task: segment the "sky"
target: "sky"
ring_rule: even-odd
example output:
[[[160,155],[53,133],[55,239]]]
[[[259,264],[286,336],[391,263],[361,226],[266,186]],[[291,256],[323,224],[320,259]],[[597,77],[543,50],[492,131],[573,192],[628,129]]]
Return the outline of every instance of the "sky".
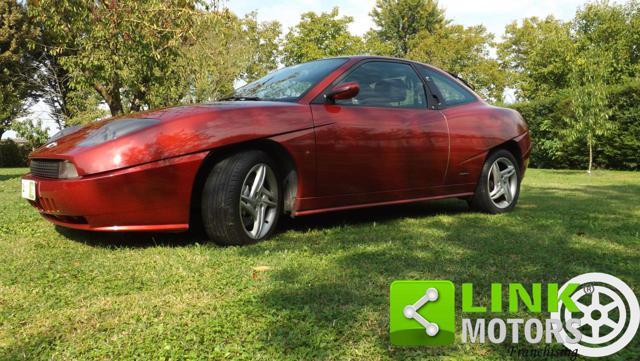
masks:
[[[503,31],[505,26],[514,20],[534,16],[544,17],[550,15],[565,20],[571,19],[578,8],[588,1],[582,0],[510,0],[506,1],[494,0],[439,0],[439,6],[445,9],[446,16],[455,23],[467,26],[482,24],[499,38]],[[308,11],[330,11],[333,7],[338,6],[341,14],[353,17],[354,21],[351,25],[350,29],[354,34],[361,35],[373,26],[369,13],[374,6],[376,0],[300,0],[296,1],[276,0],[229,0],[226,5],[239,16],[252,11],[257,11],[259,21],[265,21],[277,20],[282,23],[284,31],[298,22],[301,14]]]
[[[439,0],[439,4],[441,8],[445,9],[446,17],[455,23],[467,26],[482,24],[492,33],[496,35],[495,39],[499,41],[506,25],[515,20],[533,16],[544,17],[551,15],[563,20],[568,20],[573,17],[577,9],[585,4],[588,0],[510,0],[506,1],[494,0]],[[283,34],[298,22],[302,13],[310,11],[319,12],[331,10],[335,6],[339,7],[341,15],[350,15],[354,20],[350,27],[351,32],[358,35],[362,35],[374,25],[368,14],[374,6],[376,0],[300,0],[296,1],[276,0],[227,0],[226,4],[232,11],[241,16],[253,11],[257,12],[258,21],[267,21],[278,20],[283,26]],[[39,103],[29,109],[32,118],[42,118],[51,135],[57,131],[55,124],[47,117],[47,109],[44,104]],[[16,133],[8,132],[2,138],[14,137]]]

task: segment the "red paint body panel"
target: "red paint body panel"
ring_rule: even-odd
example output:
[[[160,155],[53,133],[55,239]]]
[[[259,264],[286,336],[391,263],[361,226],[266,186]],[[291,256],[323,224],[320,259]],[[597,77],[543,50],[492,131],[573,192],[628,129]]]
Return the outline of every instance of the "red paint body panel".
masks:
[[[109,121],[116,121],[120,118],[111,119],[94,123],[78,132],[65,137],[63,141],[58,141],[58,146],[48,149],[44,147],[39,149],[29,157],[34,158],[57,158],[70,160],[76,165],[80,176],[104,172],[159,160],[212,149],[227,145],[255,139],[266,138],[276,135],[314,127],[308,106],[295,103],[273,102],[224,102],[215,104],[177,107],[125,116],[128,118],[153,118],[162,121],[156,126],[150,127],[93,147],[83,147],[76,145],[85,137],[86,133]]]
[[[448,159],[449,145],[446,121],[439,111],[423,109],[396,109],[331,105],[325,104],[312,104],[312,110],[316,131],[317,171],[316,198],[310,208],[329,208],[354,204],[383,202],[393,199],[416,198],[430,196],[434,186],[443,186]]]
[[[120,120],[116,118],[93,123],[56,141],[56,146],[40,148],[31,155],[32,159],[63,159],[72,162],[78,170],[79,178],[69,180],[36,178],[29,174],[23,178],[36,180],[38,201],[32,203],[48,220],[66,227],[102,231],[179,231],[188,229],[193,188],[199,171],[206,157],[222,148],[263,140],[279,144],[293,160],[297,177],[297,189],[292,215],[302,215],[337,210],[449,197],[472,195],[484,160],[490,149],[510,141],[515,142],[520,150],[523,172],[526,167],[531,147],[526,125],[518,113],[513,110],[493,107],[481,101],[444,109],[407,109],[319,104],[313,102],[346,71],[369,57],[353,57],[319,82],[296,102],[237,101],[169,108],[131,115],[125,118],[151,118],[160,120],[157,124],[101,144],[89,147],[79,145],[89,133],[106,123]]]
[[[528,128],[517,112],[513,110],[489,106],[483,102],[476,102],[442,110],[442,114],[446,117],[448,122],[451,142],[451,153],[446,184],[469,184],[475,187],[486,155],[489,150],[505,142],[528,132]]]
[[[158,230],[175,231],[188,229],[189,219],[189,207],[192,188],[197,171],[207,152],[203,152],[181,157],[163,160],[99,175],[67,180],[36,178],[28,174],[24,179],[36,179],[38,200],[33,203],[48,220],[68,227],[91,230]],[[65,220],[71,217],[83,217],[86,222],[71,223]]]

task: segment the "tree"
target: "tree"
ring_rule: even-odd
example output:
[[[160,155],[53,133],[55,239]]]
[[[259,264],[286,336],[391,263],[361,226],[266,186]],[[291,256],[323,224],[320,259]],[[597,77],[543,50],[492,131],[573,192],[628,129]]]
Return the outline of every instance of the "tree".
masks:
[[[570,86],[571,66],[582,53],[595,47],[606,48],[616,55],[612,60],[611,82],[624,82],[626,78],[636,77],[640,70],[640,4],[637,0],[632,0],[624,4],[612,4],[606,1],[590,2],[579,10],[572,21],[564,22],[551,17],[543,19],[534,17],[525,19],[520,23],[514,22],[506,27],[504,41],[498,45],[498,55],[502,66],[508,73],[508,85],[516,90],[519,100],[534,100],[554,95]]]
[[[571,34],[570,24],[561,21],[550,16],[544,19],[535,17],[523,19],[521,24],[514,22],[508,25],[505,30],[504,41],[497,45],[497,54],[502,67],[507,72],[508,86],[516,89],[516,94],[519,100],[532,100],[551,96],[561,89],[565,89],[569,84],[570,65],[575,57],[575,44]]]
[[[388,56],[393,56],[395,52],[395,49],[392,43],[387,41],[383,41],[375,30],[370,29],[363,37],[364,45],[364,52],[369,55]]]
[[[181,49],[183,55],[175,68],[180,74],[179,78],[185,81],[182,87],[185,91],[184,102],[200,102],[214,100],[232,92],[235,81],[241,79],[249,81],[262,76],[277,66],[278,45],[277,40],[280,34],[280,24],[276,22],[268,23],[257,23],[254,13],[241,20],[227,9],[219,9],[211,12],[201,13],[197,19],[193,30],[196,35],[193,41],[185,44]]]
[[[41,146],[45,144],[46,140],[49,138],[48,133],[48,128],[44,127],[41,120],[35,120],[28,118],[21,120],[13,120],[12,128],[22,139],[26,140],[27,144],[31,150],[34,150]]]
[[[281,24],[277,21],[258,23],[256,19],[256,13],[249,13],[244,20],[244,32],[247,34],[248,46],[251,50],[248,55],[248,63],[247,68],[242,75],[242,79],[248,82],[258,79],[277,68],[278,60],[280,53],[280,48]]]
[[[376,5],[370,14],[377,27],[375,31],[380,41],[389,43],[393,50],[391,55],[399,57],[403,57],[409,52],[409,44],[413,37],[422,32],[433,33],[448,23],[445,19],[444,10],[440,9],[436,0],[376,0]]]
[[[363,48],[362,39],[349,33],[348,29],[348,25],[353,21],[352,17],[344,16],[339,18],[339,10],[336,6],[331,12],[318,14],[311,12],[302,13],[300,22],[295,26],[291,28],[285,37],[283,49],[283,62],[286,66],[326,57],[345,55],[354,55],[362,52]]]
[[[613,54],[603,49],[594,48],[582,53],[572,65],[572,69],[569,92],[571,101],[571,106],[574,116],[565,118],[568,127],[564,130],[567,141],[571,142],[580,139],[585,139],[588,147],[588,174],[592,171],[594,145],[599,137],[605,136],[615,128],[615,124],[609,120],[612,111],[608,103],[609,91],[608,82],[612,74]]]
[[[627,77],[632,77],[638,73],[638,67],[640,60],[640,19],[640,2],[635,0],[622,4],[612,4],[608,2],[595,2],[587,4],[577,12],[572,24],[573,31],[578,52],[588,51],[594,46],[605,48],[616,56],[612,58],[610,76],[612,76],[611,82],[618,82]]]
[[[198,0],[152,0],[140,2],[62,0],[34,0],[29,5],[30,10],[42,30],[42,42],[45,56],[41,60],[41,82],[46,90],[45,101],[52,106],[58,124],[89,121],[101,116],[100,101],[105,102],[112,116],[153,108],[185,103],[213,100],[231,91],[237,79],[252,80],[275,68],[280,30],[279,23],[257,23],[254,13],[240,20],[217,1],[205,2]],[[97,94],[98,100],[90,92]]]
[[[173,0],[169,1],[153,0],[142,2],[111,1],[107,2],[89,2],[77,0],[42,0],[29,2],[29,7],[42,26],[51,31],[53,39],[70,39],[71,45],[64,42],[51,44],[49,51],[53,54],[61,54],[60,63],[71,76],[71,86],[76,89],[92,88],[98,93],[108,106],[112,115],[141,110],[153,104],[151,100],[161,99],[175,103],[180,97],[173,87],[176,83],[175,79],[170,77],[173,64],[179,56],[180,45],[188,40],[196,11],[195,0]],[[68,55],[63,52],[70,45],[75,50]]]
[[[409,46],[408,58],[431,64],[461,77],[486,98],[496,101],[501,100],[505,85],[505,79],[498,62],[490,57],[490,49],[493,45],[493,35],[487,32],[483,26],[466,27],[459,25],[447,25],[433,32],[423,31],[419,33],[410,41]]]
[[[22,114],[29,99],[35,95],[35,89],[31,79],[36,70],[33,60],[34,54],[29,44],[33,36],[33,30],[24,6],[14,0],[0,0],[0,138],[11,126],[14,120]]]

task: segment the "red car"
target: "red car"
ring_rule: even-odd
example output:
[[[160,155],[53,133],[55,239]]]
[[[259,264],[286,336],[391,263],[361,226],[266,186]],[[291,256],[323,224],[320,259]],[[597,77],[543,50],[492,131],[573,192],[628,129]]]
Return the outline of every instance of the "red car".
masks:
[[[23,177],[23,195],[48,220],[63,227],[99,231],[184,231],[200,221],[210,238],[221,244],[246,244],[265,239],[274,232],[280,215],[298,216],[340,210],[451,197],[466,198],[473,208],[490,213],[508,212],[515,207],[531,147],[526,123],[516,111],[488,105],[461,81],[429,65],[398,59],[362,56],[324,59],[284,68],[236,90],[234,95],[215,103],[173,107],[94,122],[81,128],[66,128],[30,156],[31,172]]]

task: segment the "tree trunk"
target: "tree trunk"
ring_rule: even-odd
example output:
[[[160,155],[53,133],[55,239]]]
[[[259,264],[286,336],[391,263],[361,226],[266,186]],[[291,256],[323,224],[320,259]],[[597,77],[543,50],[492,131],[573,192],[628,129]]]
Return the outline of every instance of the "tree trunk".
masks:
[[[588,139],[589,153],[589,161],[587,174],[591,174],[592,170],[593,156],[593,142],[592,137],[589,137]]]
[[[109,107],[112,116],[116,116],[123,113],[123,109],[121,97],[120,92],[119,82],[114,81],[114,83],[108,87],[98,83],[94,84],[94,88],[105,101]]]

